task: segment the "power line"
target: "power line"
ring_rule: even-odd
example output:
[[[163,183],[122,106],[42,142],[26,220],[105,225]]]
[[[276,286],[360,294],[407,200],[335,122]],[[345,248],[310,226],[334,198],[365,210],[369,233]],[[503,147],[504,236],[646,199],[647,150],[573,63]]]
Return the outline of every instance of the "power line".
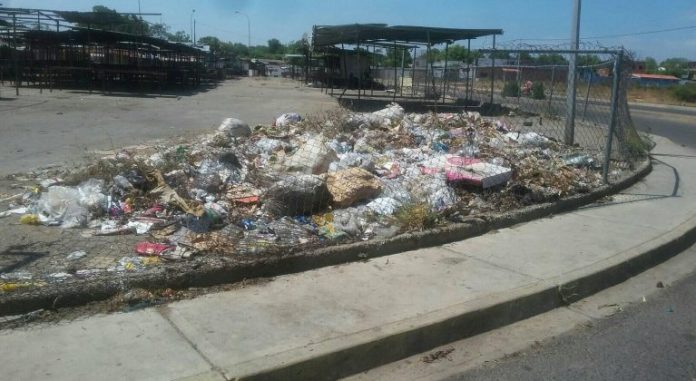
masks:
[[[686,30],[696,29],[696,25],[689,26],[685,26],[673,28],[656,30],[636,32],[621,34],[608,35],[604,35],[581,37],[581,40],[605,39],[609,38],[626,37],[641,35],[662,33]],[[511,42],[528,41],[566,41],[570,38],[524,38],[522,39],[518,39],[503,41],[507,43]]]

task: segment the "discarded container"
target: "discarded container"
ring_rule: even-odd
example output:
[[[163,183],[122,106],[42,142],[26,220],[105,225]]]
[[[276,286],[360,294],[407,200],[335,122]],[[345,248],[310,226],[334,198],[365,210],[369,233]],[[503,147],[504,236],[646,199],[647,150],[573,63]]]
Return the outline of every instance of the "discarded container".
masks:
[[[596,165],[595,160],[590,156],[586,154],[579,153],[575,153],[564,157],[563,160],[565,164],[570,166],[577,167],[595,167]]]
[[[473,185],[481,187],[485,189],[495,186],[504,184],[512,177],[512,169],[503,167],[489,163],[482,162],[476,159],[456,157],[448,158],[448,166],[446,170],[447,180],[452,183]]]

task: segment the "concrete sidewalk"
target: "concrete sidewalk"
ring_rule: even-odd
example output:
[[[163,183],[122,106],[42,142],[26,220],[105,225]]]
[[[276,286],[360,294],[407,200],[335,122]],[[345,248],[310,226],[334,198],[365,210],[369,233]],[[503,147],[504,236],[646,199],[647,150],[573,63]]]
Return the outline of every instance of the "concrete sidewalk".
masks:
[[[675,242],[690,241],[696,226],[696,151],[687,149],[657,137],[656,160],[652,174],[614,198],[613,202],[587,206],[576,211],[512,227],[456,243],[278,277],[268,283],[131,313],[91,317],[81,321],[0,332],[0,366],[4,379],[27,380],[49,377],[54,380],[92,379],[177,379],[208,380],[241,378],[266,379],[331,379],[389,362],[432,347],[503,325],[572,301],[630,276]]]

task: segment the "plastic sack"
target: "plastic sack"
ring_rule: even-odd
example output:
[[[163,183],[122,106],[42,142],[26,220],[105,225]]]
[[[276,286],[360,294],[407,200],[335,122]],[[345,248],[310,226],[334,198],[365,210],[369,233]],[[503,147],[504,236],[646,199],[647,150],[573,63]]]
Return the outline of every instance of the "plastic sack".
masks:
[[[247,123],[241,120],[234,118],[225,118],[221,124],[218,128],[218,131],[226,133],[229,137],[246,137],[251,135],[251,130]]]
[[[285,127],[299,122],[303,119],[302,118],[299,113],[284,113],[277,118],[275,122],[275,126],[278,127]]]
[[[322,137],[311,138],[297,150],[293,155],[286,158],[283,166],[285,170],[293,172],[298,172],[306,174],[321,174],[327,172],[331,163],[339,160],[336,152],[328,146]]]
[[[69,228],[82,226],[89,220],[90,214],[89,209],[104,209],[106,206],[106,196],[101,193],[104,181],[91,179],[84,182],[75,188],[59,186],[54,186],[48,189],[48,191],[42,194],[36,205],[36,210],[42,223],[49,225],[59,225],[64,228]]]
[[[393,215],[396,211],[402,204],[394,198],[386,197],[381,197],[375,199],[366,205],[367,207],[376,213],[382,215]]]

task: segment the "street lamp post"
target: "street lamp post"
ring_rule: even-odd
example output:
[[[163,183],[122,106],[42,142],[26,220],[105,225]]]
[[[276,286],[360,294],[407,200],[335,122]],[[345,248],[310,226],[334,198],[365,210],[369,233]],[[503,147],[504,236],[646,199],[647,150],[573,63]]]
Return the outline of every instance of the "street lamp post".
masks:
[[[250,28],[250,19],[248,15],[239,11],[234,11],[235,14],[239,14],[245,16],[247,20],[248,32],[248,45],[247,45],[249,50],[251,49],[251,45]]]
[[[194,38],[194,23],[193,18],[195,13],[195,9],[193,9],[190,16],[190,35],[192,46],[195,45]]]

